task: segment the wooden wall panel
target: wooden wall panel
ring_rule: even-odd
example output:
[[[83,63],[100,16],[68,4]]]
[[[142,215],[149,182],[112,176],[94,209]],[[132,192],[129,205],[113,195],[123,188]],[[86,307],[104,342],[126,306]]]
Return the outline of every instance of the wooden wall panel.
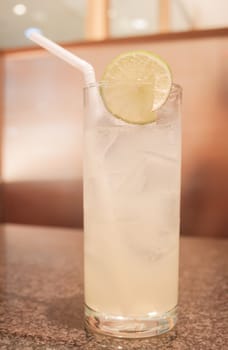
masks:
[[[85,35],[87,40],[101,40],[109,37],[109,20],[108,16],[109,4],[109,0],[85,0],[87,1],[86,22],[86,31]]]
[[[169,32],[170,30],[171,23],[170,22],[171,17],[170,10],[170,1],[168,0],[159,0],[159,31],[162,32]]]
[[[4,103],[4,64],[3,55],[0,51],[0,222],[2,222],[3,218],[3,205],[2,186],[2,153],[3,135],[3,123]]]
[[[228,227],[225,203],[228,199],[226,179],[228,175],[227,162],[228,150],[227,127],[227,104],[221,102],[221,95],[224,99],[224,70],[227,63],[228,35],[223,37],[182,39],[169,41],[136,40],[122,41],[77,46],[71,46],[71,50],[94,65],[99,79],[101,78],[104,67],[114,56],[124,51],[138,49],[152,50],[165,58],[172,68],[175,82],[181,84],[184,90],[183,99],[183,197],[182,205],[183,211],[183,233],[207,235],[225,235]],[[46,53],[41,51],[27,51],[23,53],[6,55],[5,118],[3,160],[3,173],[4,181],[10,184],[15,182],[80,181],[82,176],[82,134],[83,112],[82,95],[83,81],[81,74],[71,67]],[[5,213],[5,220],[13,220],[16,205]],[[82,203],[79,195],[73,203]],[[212,185],[219,177],[219,186]]]
[[[80,179],[71,180],[27,181],[9,182],[3,183],[4,213],[5,217],[5,221],[12,223],[24,223],[32,225],[49,225],[65,227],[82,227],[83,223],[82,202],[82,180]]]

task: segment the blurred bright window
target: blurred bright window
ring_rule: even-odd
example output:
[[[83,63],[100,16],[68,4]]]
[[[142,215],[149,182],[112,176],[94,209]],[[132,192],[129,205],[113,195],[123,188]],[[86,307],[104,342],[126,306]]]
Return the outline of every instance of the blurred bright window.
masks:
[[[163,32],[184,31],[209,28],[228,27],[228,0],[111,0],[0,0],[0,48],[5,49],[23,47],[33,45],[24,36],[24,31],[30,27],[35,27],[40,29],[51,39],[61,43],[65,43],[113,37],[124,37],[146,35]]]
[[[146,0],[135,1],[129,0],[111,0],[108,15],[110,23],[110,36],[115,37],[120,37],[140,35],[150,34],[157,33],[159,30],[158,16],[159,10],[159,0],[154,0],[150,1]]]
[[[24,32],[27,28],[32,27],[39,28],[49,37],[56,41],[65,43],[68,42],[84,40],[85,36],[85,22],[86,0],[0,0],[0,48],[14,48],[28,46],[34,46],[24,36]]]

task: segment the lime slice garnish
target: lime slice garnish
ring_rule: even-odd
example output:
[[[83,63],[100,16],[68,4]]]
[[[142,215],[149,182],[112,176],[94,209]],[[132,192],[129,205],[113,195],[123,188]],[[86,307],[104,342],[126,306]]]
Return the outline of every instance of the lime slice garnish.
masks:
[[[156,115],[155,111],[163,105],[167,99],[171,90],[172,80],[171,72],[169,66],[158,56],[148,51],[140,51],[142,50],[124,53],[116,57],[107,67],[104,73],[100,90],[104,102],[107,109],[115,116],[129,123],[138,124],[145,124],[156,120]]]

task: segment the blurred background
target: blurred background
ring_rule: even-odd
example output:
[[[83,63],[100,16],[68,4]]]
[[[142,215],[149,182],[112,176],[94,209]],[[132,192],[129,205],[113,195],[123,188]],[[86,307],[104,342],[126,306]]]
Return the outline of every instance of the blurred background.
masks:
[[[41,49],[36,47],[24,37],[24,30],[33,27],[41,29],[44,34],[93,64],[97,73],[97,78],[101,78],[104,67],[115,56],[124,51],[139,49],[151,50],[161,55],[172,66],[174,81],[183,86],[183,132],[182,203],[181,207],[182,217],[181,233],[187,235],[198,235],[224,237],[228,235],[228,32],[228,0],[223,0],[35,0],[0,0],[0,125],[1,141],[0,145],[1,175],[1,222],[78,227],[83,226],[82,193],[82,170],[83,104],[83,78],[78,71]]]

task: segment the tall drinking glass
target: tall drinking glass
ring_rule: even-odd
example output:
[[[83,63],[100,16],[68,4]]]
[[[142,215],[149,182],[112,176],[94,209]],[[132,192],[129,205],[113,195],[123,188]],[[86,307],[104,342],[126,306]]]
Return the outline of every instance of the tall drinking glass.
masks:
[[[85,90],[84,197],[84,222],[85,226],[84,247],[85,297],[85,317],[86,327],[93,331],[118,337],[139,338],[161,334],[171,329],[175,324],[177,319],[178,285],[179,228],[181,148],[180,113],[181,87],[173,84],[169,97],[163,106],[157,112],[157,121],[144,125],[129,124],[116,118],[103,105],[100,111],[95,110],[93,96],[98,95],[102,83],[90,85]]]

